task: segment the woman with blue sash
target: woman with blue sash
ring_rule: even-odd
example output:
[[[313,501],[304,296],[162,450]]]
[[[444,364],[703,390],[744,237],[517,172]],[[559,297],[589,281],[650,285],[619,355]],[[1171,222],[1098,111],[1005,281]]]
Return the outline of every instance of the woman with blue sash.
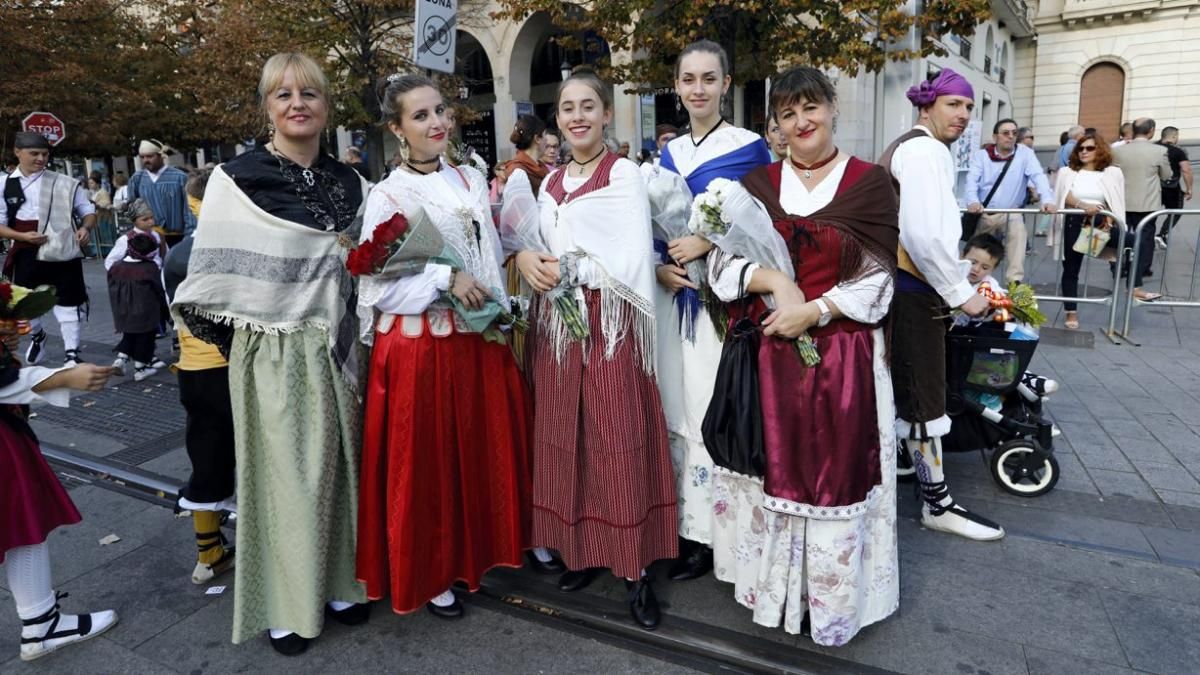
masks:
[[[658,380],[669,429],[672,458],[677,480],[680,554],[668,573],[673,580],[697,579],[712,570],[712,534],[713,506],[711,492],[713,465],[702,440],[701,425],[713,391],[722,345],[719,301],[708,289],[702,288],[704,264],[713,245],[701,236],[691,235],[665,240],[657,229],[655,247],[659,257],[657,311],[662,320],[658,321]],[[768,146],[758,134],[733,126],[721,116],[721,103],[731,83],[728,57],[721,46],[706,39],[687,46],[675,64],[676,92],[689,115],[689,133],[682,134],[663,147],[659,168],[649,179],[653,213],[671,209],[660,202],[678,200],[683,189],[676,178],[675,194],[664,194],[663,188],[673,176],[682,178],[687,184],[687,199],[704,192],[714,178],[738,180],[749,171],[772,162]],[[700,274],[688,274],[689,267]]]

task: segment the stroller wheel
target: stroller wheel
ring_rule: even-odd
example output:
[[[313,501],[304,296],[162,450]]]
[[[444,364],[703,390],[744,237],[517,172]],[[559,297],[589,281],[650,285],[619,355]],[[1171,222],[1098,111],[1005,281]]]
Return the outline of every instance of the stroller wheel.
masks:
[[[993,453],[990,464],[993,477],[999,486],[1008,493],[1024,497],[1036,497],[1049,492],[1056,484],[1060,475],[1059,465],[1054,455],[1041,449],[1030,439],[1017,439],[1003,444]]]

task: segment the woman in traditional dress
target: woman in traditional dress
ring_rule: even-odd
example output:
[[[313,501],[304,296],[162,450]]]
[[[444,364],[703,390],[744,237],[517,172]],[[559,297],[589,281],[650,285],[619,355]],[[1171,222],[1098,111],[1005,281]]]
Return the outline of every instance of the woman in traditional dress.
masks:
[[[697,293],[701,279],[689,279],[683,265],[705,259],[713,244],[693,234],[670,241],[655,241],[660,257],[656,273],[659,285],[656,299],[660,318],[658,329],[660,355],[658,379],[665,407],[677,487],[680,555],[667,573],[674,581],[698,578],[712,570],[712,463],[703,442],[701,426],[712,395],[722,343],[709,314],[717,300],[708,293]],[[683,177],[692,195],[700,195],[714,178],[737,180],[748,171],[771,162],[770,150],[759,135],[728,123],[722,116],[722,102],[731,82],[728,58],[721,45],[705,40],[687,46],[676,62],[676,92],[688,113],[690,130],[668,142],[661,153],[660,168]],[[677,302],[687,295],[694,300]]]
[[[531,361],[535,402],[533,544],[558,550],[570,571],[562,576],[559,587],[565,591],[582,590],[604,567],[627,580],[631,613],[641,626],[653,629],[661,617],[646,568],[654,560],[676,556],[675,494],[661,401],[653,378],[655,333],[653,259],[647,192],[636,165],[611,153],[604,144],[604,131],[612,116],[611,87],[590,73],[575,73],[560,85],[556,99],[557,121],[571,148],[569,163],[544,181],[539,199],[540,232],[550,254],[527,250],[518,254],[518,264],[527,282],[538,292]],[[577,339],[579,325],[569,319],[543,294],[558,286],[581,312],[588,336]]]
[[[345,266],[347,251],[356,238],[368,185],[360,175],[322,150],[320,141],[329,113],[326,78],[314,61],[302,54],[273,55],[264,66],[258,90],[273,134],[269,144],[216,167],[208,183],[185,280],[178,286],[172,310],[194,337],[219,346],[228,356],[236,451],[238,526],[233,641],[238,644],[265,630],[275,650],[288,655],[301,653],[322,630],[325,614],[349,625],[366,622],[370,609],[355,573],[358,473],[361,424],[359,373],[364,352],[357,338],[354,283]]]
[[[767,318],[758,357],[766,465],[764,480],[718,472],[714,488],[714,540],[716,577],[734,583],[736,601],[753,610],[755,623],[799,633],[807,611],[815,643],[833,646],[845,644],[865,625],[881,620],[897,610],[899,593],[897,565],[894,420],[892,392],[882,327],[892,293],[898,238],[896,198],[884,169],[840,152],[835,145],[836,96],[832,84],[820,71],[803,66],[773,79],[769,106],[790,146],[790,158],[746,174],[741,182],[766,210],[790,251],[796,278],[737,259],[714,260],[709,269],[716,293],[728,302],[737,299],[741,272],[745,268],[749,293],[773,293],[777,309]],[[820,364],[805,368],[793,340],[806,330],[816,342]]]
[[[370,241],[375,231],[391,222],[407,222],[410,228],[434,226],[463,267],[429,263],[411,275],[392,279],[360,278],[359,312],[364,341],[374,342],[366,398],[357,572],[372,600],[390,594],[393,611],[403,614],[425,607],[440,618],[460,618],[464,609],[449,587],[459,579],[475,591],[486,571],[497,566],[519,566],[529,538],[529,443],[531,408],[513,355],[494,325],[480,334],[454,311],[450,298],[477,310],[487,296],[506,305],[500,240],[491,219],[487,184],[483,175],[470,166],[450,167],[440,158],[447,145],[446,107],[434,83],[423,75],[392,76],[382,98],[389,129],[399,138],[403,164],[373,189],[367,204],[362,240]]]
[[[69,406],[70,390],[99,391],[112,373],[112,369],[84,363],[70,368],[21,367],[12,354],[17,345],[16,324],[10,321],[0,327],[0,337],[6,342],[0,350],[0,528],[0,563],[6,567],[8,586],[21,621],[20,659],[30,662],[70,644],[98,636],[114,626],[119,617],[111,610],[79,615],[60,614],[58,600],[62,596],[53,589],[48,535],[59,526],[80,523],[81,516],[58,478],[42,456],[36,437],[26,421],[26,405],[40,400],[61,407]]]

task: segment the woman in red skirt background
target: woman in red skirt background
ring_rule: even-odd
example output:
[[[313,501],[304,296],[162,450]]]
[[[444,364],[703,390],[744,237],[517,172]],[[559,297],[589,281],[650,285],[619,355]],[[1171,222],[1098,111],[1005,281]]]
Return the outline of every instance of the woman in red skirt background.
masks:
[[[645,568],[655,560],[677,556],[676,496],[663,411],[654,377],[654,266],[648,198],[637,165],[606,150],[603,133],[612,116],[611,88],[589,73],[575,73],[560,85],[557,100],[557,122],[571,148],[570,162],[547,178],[539,194],[540,232],[549,254],[526,250],[518,254],[517,263],[526,281],[539,293],[530,357],[535,398],[533,544],[558,550],[569,570],[560,581],[562,591],[584,589],[604,567],[627,580],[631,614],[641,626],[652,630],[660,620],[659,607]],[[552,289],[561,297],[552,302],[545,294]]]

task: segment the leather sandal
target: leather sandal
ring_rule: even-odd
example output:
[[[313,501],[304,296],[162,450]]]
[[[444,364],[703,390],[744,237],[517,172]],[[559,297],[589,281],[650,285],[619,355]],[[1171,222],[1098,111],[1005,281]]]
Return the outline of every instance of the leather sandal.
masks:
[[[1069,330],[1077,330],[1079,327],[1078,313],[1071,311],[1066,312],[1066,317],[1064,323],[1065,328]]]

